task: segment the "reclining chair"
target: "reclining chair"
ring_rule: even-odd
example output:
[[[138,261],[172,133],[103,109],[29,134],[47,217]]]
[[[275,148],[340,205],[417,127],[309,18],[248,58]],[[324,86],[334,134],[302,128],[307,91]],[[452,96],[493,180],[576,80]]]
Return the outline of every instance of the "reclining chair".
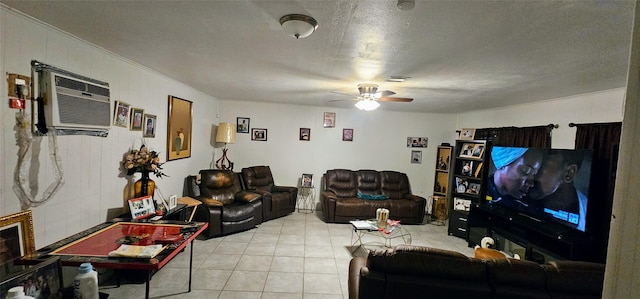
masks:
[[[263,209],[263,219],[265,221],[284,216],[295,211],[298,190],[297,187],[281,186],[276,186],[269,166],[255,166],[242,169],[242,176],[245,189],[262,195]]]
[[[239,175],[229,170],[223,170],[211,169],[209,170],[201,170],[198,176],[188,176],[185,181],[185,195],[203,201],[202,205],[197,206],[193,221],[204,222],[208,223],[209,227],[202,234],[208,238],[225,235],[253,228],[257,225],[262,223],[262,204],[261,195],[256,193],[242,190]]]

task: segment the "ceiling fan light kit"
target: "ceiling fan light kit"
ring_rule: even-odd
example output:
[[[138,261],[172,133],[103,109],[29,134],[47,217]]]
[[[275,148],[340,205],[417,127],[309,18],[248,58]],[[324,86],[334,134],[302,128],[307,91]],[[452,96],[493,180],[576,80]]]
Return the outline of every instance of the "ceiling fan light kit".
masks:
[[[369,111],[377,109],[380,105],[377,101],[373,100],[361,100],[357,102],[356,102],[355,106],[359,109],[365,111]]]
[[[307,37],[311,35],[317,28],[318,24],[316,20],[312,17],[306,15],[298,14],[289,14],[280,18],[280,23],[284,31],[288,34],[298,39]]]

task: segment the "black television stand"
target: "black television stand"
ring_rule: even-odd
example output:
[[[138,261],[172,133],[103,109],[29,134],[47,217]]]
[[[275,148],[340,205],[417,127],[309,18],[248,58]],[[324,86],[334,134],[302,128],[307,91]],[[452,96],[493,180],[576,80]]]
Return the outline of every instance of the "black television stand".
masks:
[[[480,244],[482,237],[489,236],[493,237],[501,251],[506,243],[519,246],[525,251],[524,259],[542,262],[549,260],[576,260],[600,262],[594,254],[595,239],[587,234],[552,222],[540,220],[509,209],[498,206],[480,205],[474,205],[469,213],[468,221],[469,235],[467,244],[471,247]]]

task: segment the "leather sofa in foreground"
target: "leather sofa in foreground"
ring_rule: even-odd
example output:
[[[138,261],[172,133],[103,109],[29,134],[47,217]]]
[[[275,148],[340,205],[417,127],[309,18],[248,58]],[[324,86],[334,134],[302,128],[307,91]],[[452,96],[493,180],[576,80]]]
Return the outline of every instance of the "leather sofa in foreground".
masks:
[[[605,264],[575,261],[556,261],[541,265],[530,261],[511,259],[480,259],[468,257],[458,252],[419,246],[401,245],[391,249],[370,252],[367,258],[355,257],[350,261],[348,284],[350,299],[363,298],[369,299],[386,298],[471,298],[476,299],[549,298],[601,298],[604,278]]]
[[[322,178],[322,189],[320,193],[320,201],[326,222],[347,223],[352,220],[361,219],[370,219],[375,218],[377,208],[389,208],[391,219],[399,220],[404,224],[421,224],[424,218],[426,202],[426,198],[411,194],[408,176],[404,173],[393,171],[359,170],[355,171],[346,169],[335,169],[326,171]]]

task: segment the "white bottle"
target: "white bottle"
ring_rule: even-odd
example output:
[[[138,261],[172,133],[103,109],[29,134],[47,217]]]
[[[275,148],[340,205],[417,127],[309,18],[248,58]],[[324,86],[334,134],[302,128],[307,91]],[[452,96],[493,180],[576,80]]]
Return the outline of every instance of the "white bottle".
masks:
[[[22,286],[17,286],[10,289],[9,290],[6,297],[8,299],[32,299],[34,298],[30,296],[26,296],[24,292],[24,287]]]
[[[98,299],[99,297],[97,272],[93,270],[92,264],[88,263],[82,263],[78,269],[78,274],[75,276],[73,285],[74,287],[74,299]]]

